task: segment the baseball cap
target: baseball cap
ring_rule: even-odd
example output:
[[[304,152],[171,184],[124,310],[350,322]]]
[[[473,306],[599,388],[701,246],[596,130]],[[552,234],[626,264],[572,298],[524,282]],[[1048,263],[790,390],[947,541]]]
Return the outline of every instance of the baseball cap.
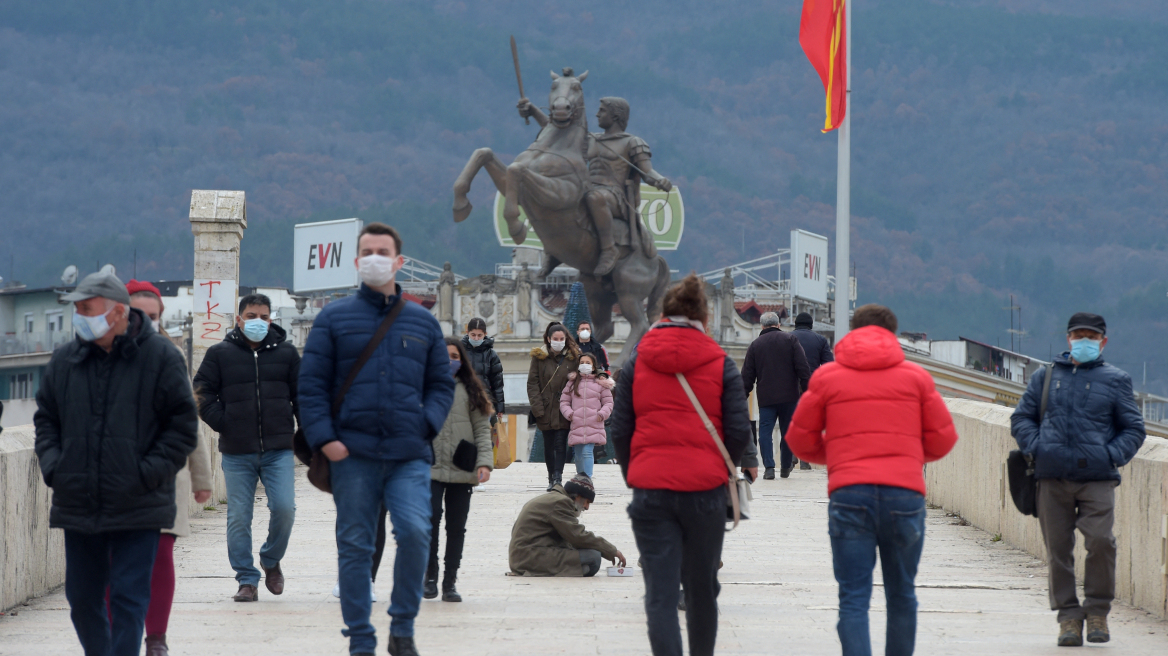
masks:
[[[82,280],[72,292],[62,296],[62,300],[69,302],[81,301],[96,297],[104,298],[128,305],[130,301],[129,294],[124,283],[113,272],[103,272],[99,271],[88,275]]]
[[[1069,333],[1081,329],[1091,330],[1101,334],[1106,335],[1106,322],[1102,316],[1095,314],[1083,312],[1073,314],[1069,321],[1067,331]]]

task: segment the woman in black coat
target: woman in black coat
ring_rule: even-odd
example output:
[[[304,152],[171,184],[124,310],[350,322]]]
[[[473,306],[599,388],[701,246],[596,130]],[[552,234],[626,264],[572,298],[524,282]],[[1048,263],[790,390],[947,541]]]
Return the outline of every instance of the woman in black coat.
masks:
[[[466,349],[470,363],[494,403],[495,414],[491,419],[492,426],[504,413],[504,388],[503,369],[500,359],[493,348],[494,340],[486,335],[486,324],[484,319],[475,317],[467,325],[467,331],[462,340],[462,345]]]

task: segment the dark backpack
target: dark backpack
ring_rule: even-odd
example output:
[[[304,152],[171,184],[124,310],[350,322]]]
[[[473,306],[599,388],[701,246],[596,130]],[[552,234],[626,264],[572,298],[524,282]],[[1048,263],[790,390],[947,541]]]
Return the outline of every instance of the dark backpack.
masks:
[[[1007,460],[1007,473],[1011,496],[1016,507],[1022,514],[1037,517],[1037,482],[1035,478],[1035,468],[1033,459],[1026,456],[1019,450],[1012,450],[1009,454]],[[1040,402],[1040,410],[1037,422],[1040,428],[1047,408],[1053,369],[1053,364],[1047,364]]]

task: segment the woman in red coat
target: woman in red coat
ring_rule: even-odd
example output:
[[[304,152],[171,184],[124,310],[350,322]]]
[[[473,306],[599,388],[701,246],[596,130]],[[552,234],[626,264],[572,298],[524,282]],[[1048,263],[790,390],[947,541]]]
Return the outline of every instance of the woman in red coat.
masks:
[[[829,525],[835,575],[839,586],[840,610],[837,628],[845,656],[870,656],[868,611],[876,553],[879,548],[887,607],[886,656],[910,656],[914,650],[917,606],[914,582],[923,545],[925,513],[923,464],[941,459],[956,444],[957,436],[950,414],[927,371],[906,360],[896,337],[897,319],[890,309],[877,305],[865,305],[855,311],[851,332],[837,344],[834,361],[816,370],[792,420],[787,443],[800,460],[828,465]]]
[[[619,375],[613,411],[612,440],[626,482],[634,491],[628,510],[641,559],[646,590],[645,603],[650,643],[654,656],[682,654],[682,644],[677,612],[679,583],[684,585],[690,655],[709,656],[714,653],[718,616],[716,600],[719,590],[717,577],[726,519],[726,489],[729,473],[723,457],[680,384],[676,374],[683,374],[720,435],[732,460],[738,464],[752,439],[745,394],[737,366],[706,332],[707,306],[702,281],[692,274],[666,293],[663,306],[664,317],[648,331]]]

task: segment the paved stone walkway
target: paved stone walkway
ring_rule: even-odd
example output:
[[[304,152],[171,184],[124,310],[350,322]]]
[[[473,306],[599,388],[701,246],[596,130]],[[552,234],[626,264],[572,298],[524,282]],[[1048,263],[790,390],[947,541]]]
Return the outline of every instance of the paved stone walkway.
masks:
[[[526,499],[543,491],[544,465],[519,463],[497,473],[474,497],[459,588],[466,600],[460,604],[425,601],[416,627],[421,654],[517,655],[522,654],[649,654],[642,608],[641,578],[541,579],[506,577],[506,553],[512,519]],[[193,521],[193,536],[177,541],[178,587],[169,633],[172,655],[181,656],[312,654],[347,655],[338,602],[331,594],[336,568],[332,498],[310,488],[299,469],[296,528],[283,567],[287,577],[286,593],[276,598],[261,587],[259,603],[241,605],[230,600],[236,588],[224,549],[225,508]],[[796,471],[789,480],[759,481],[754,487],[756,517],[726,537],[718,654],[839,654],[835,629],[837,600],[826,530],[825,472]],[[939,511],[931,509],[918,585],[920,608],[917,654],[1037,655],[1069,653],[1054,646],[1056,622],[1048,608],[1042,563]],[[0,617],[0,655],[41,656],[81,653],[60,590],[20,608],[17,616]],[[635,563],[636,551],[625,509],[629,497],[615,465],[596,468],[597,502],[584,516],[587,526],[611,540]],[[1112,643],[1085,647],[1131,656],[1168,654],[1168,623],[1122,605],[1112,611]],[[392,543],[376,588],[381,601],[374,605],[381,654],[388,625],[387,609],[392,567]],[[872,615],[874,653],[882,653],[884,616],[881,589],[876,587]],[[266,526],[266,508],[257,502],[255,537],[257,550]]]

